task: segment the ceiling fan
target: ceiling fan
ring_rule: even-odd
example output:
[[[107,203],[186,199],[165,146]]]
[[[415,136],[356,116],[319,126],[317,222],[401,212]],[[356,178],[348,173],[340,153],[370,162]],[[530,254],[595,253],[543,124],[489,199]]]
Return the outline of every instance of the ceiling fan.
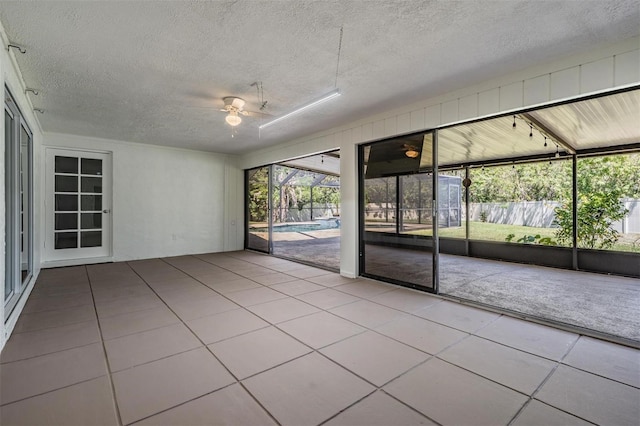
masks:
[[[417,158],[420,154],[419,148],[410,144],[405,143],[404,145],[403,143],[402,149],[404,152],[405,156],[409,157],[410,158]]]
[[[241,116],[269,116],[271,115],[263,112],[250,111],[243,109],[246,102],[243,98],[231,96],[223,97],[224,107],[219,111],[228,113],[224,120],[232,127],[238,126],[242,121]],[[264,101],[262,108],[267,104]]]

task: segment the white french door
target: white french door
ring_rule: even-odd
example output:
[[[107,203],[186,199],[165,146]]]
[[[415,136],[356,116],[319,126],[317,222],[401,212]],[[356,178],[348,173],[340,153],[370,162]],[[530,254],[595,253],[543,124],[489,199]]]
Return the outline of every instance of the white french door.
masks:
[[[111,230],[111,157],[109,153],[104,153],[63,149],[47,149],[46,168],[46,234],[45,249],[47,261],[52,262],[78,259],[111,257]]]

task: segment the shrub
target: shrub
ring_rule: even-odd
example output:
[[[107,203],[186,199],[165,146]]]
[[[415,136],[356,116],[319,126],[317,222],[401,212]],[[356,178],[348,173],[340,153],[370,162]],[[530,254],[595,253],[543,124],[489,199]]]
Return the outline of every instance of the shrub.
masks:
[[[553,240],[549,237],[543,237],[539,234],[534,235],[526,235],[516,241],[517,243],[528,244],[535,244],[540,245],[553,246],[557,245],[557,242]],[[506,242],[512,242],[515,237],[515,234],[509,234],[505,239]]]
[[[607,192],[597,192],[581,196],[578,203],[577,220],[577,237],[578,247],[592,249],[610,249],[619,240],[619,233],[611,227],[612,223],[623,219],[628,212],[620,200],[622,194],[617,189]],[[555,235],[559,242],[565,244],[571,244],[572,240],[573,211],[571,203],[566,203],[555,209],[555,222],[559,227]]]

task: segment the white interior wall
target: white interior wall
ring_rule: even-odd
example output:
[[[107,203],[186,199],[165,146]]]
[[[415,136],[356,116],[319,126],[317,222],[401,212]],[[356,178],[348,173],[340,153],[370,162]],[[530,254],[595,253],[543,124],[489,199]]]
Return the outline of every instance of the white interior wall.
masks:
[[[40,180],[40,171],[38,167],[42,142],[42,132],[33,110],[33,106],[29,98],[24,93],[25,85],[19,72],[14,59],[15,50],[0,49],[0,78],[4,86],[8,88],[33,133],[33,150],[34,172],[33,180],[34,194],[34,272],[32,278],[24,289],[20,299],[9,317],[4,321],[0,321],[0,350],[1,350],[12,331],[31,291],[39,273],[41,260],[41,236],[38,225],[41,213],[38,202],[41,189],[39,184]],[[2,238],[2,256],[0,256],[0,277],[2,277],[2,288],[4,288],[5,268],[5,225],[5,139],[4,117],[0,122],[0,137],[4,143],[0,153],[0,228]],[[8,43],[4,30],[0,25],[0,39],[5,47]],[[4,303],[0,303],[0,318],[5,319]]]
[[[356,146],[362,143],[427,129],[431,129],[477,118],[487,117],[521,109],[579,97],[596,92],[640,83],[640,38],[636,37],[615,45],[596,46],[588,52],[565,58],[549,64],[544,64],[437,97],[362,119],[350,124],[246,154],[240,158],[239,167],[245,169],[332,149],[341,149],[341,162],[341,274],[348,277],[358,276],[358,235],[357,168],[355,164]]]
[[[71,135],[45,133],[44,147],[91,150],[112,153],[112,181],[113,261],[119,261],[241,249],[242,238],[232,231],[231,224],[241,222],[242,212],[236,197],[237,190],[228,190],[238,186],[238,178],[242,179],[242,174],[235,165],[236,157],[227,155]],[[44,221],[40,224],[44,233]]]

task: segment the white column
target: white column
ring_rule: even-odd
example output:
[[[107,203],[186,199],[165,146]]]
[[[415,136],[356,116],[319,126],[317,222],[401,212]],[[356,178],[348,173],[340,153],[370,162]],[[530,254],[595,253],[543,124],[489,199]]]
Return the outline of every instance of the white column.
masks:
[[[357,147],[350,142],[343,139],[340,154],[340,183],[341,209],[341,251],[340,274],[346,277],[354,278],[358,276],[359,241],[358,228],[358,178],[357,155]]]

